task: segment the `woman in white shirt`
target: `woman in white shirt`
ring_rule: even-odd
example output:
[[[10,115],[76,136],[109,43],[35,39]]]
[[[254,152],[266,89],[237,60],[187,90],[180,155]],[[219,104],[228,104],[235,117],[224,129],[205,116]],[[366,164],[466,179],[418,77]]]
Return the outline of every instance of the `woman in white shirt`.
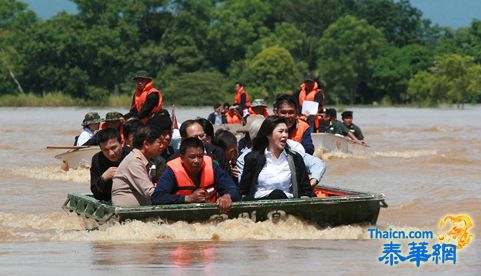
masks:
[[[253,141],[253,148],[252,152],[246,155],[244,169],[239,186],[242,194],[248,199],[279,199],[298,198],[302,196],[312,196],[312,191],[303,159],[298,153],[291,151],[287,145],[288,133],[287,123],[285,119],[275,116],[268,116],[261,126],[259,132]]]

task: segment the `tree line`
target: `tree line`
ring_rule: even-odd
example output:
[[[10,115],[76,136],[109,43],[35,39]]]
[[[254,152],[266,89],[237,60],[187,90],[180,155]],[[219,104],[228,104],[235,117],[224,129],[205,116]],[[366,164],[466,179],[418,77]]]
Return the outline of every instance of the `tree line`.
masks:
[[[430,106],[442,103],[481,103],[481,20],[473,20],[471,26],[454,30],[436,25],[423,18],[421,11],[411,5],[408,0],[245,0],[241,1],[231,0],[71,0],[79,7],[76,14],[62,13],[43,21],[22,2],[15,0],[2,0],[0,6],[0,95],[30,93],[40,95],[51,92],[61,92],[72,97],[102,102],[111,94],[131,94],[134,88],[132,77],[136,70],[146,70],[151,74],[167,102],[192,105],[211,105],[216,102],[232,101],[234,81],[244,82],[252,98],[274,99],[275,95],[297,91],[304,75],[315,75],[325,89],[328,104],[370,104],[374,102],[394,104],[415,104]]]

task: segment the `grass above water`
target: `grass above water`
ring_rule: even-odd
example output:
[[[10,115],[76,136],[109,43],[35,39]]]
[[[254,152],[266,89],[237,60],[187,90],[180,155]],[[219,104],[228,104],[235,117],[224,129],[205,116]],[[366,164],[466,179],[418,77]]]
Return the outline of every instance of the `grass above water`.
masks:
[[[48,107],[71,106],[98,106],[121,107],[126,107],[130,106],[132,98],[131,95],[120,95],[116,96],[112,95],[102,100],[88,100],[72,97],[59,92],[50,92],[42,95],[32,94],[32,93],[9,95],[4,95],[0,96],[0,107]]]

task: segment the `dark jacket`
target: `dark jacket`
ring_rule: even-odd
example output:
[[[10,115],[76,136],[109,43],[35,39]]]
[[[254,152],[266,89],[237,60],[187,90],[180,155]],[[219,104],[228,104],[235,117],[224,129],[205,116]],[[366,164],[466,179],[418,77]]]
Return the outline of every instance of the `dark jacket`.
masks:
[[[111,201],[112,180],[106,181],[107,182],[102,181],[101,177],[104,172],[111,167],[118,167],[121,161],[130,153],[131,149],[128,147],[122,147],[122,156],[120,162],[113,162],[106,158],[104,154],[101,151],[95,154],[92,158],[91,166],[90,171],[90,181],[91,191],[96,199],[106,201]]]
[[[255,193],[259,175],[263,168],[266,162],[266,158],[264,154],[256,151],[253,151],[245,156],[245,163],[243,172],[239,186],[240,191],[242,195],[248,195],[253,196]],[[312,190],[309,183],[309,179],[303,159],[298,153],[290,150],[286,147],[286,151],[288,155],[288,160],[292,176],[292,191],[294,198],[298,198],[302,196],[312,196]]]
[[[214,126],[215,124],[215,122],[216,116],[214,111],[213,113],[209,114],[208,119]],[[226,124],[228,123],[225,114],[222,114],[221,117],[222,124]]]

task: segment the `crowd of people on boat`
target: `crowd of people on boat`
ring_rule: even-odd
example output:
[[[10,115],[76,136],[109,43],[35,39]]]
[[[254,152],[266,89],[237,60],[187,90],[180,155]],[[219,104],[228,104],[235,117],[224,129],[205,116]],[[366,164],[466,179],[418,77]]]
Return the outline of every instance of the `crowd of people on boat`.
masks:
[[[133,79],[137,83],[130,110],[127,114],[108,112],[103,120],[97,112],[88,112],[82,122],[83,132],[76,137],[75,146],[99,145],[100,151],[92,157],[90,172],[90,184],[93,195],[97,200],[110,201],[117,206],[134,206],[162,204],[204,202],[216,203],[221,212],[228,212],[235,200],[284,199],[323,196],[315,187],[321,181],[326,169],[324,161],[312,155],[314,151],[311,133],[330,133],[345,136],[363,144],[364,138],[360,129],[352,123],[353,114],[350,110],[342,113],[343,123],[337,120],[335,108],[324,109],[324,92],[313,78],[307,77],[296,94],[278,96],[273,103],[273,115],[270,115],[264,100],[258,99],[251,101],[247,92],[241,83],[235,83],[236,92],[233,103],[215,104],[214,111],[207,118],[195,118],[184,121],[179,128],[175,114],[175,107],[170,112],[163,107],[161,91],[153,87],[153,79],[144,71],[139,71]],[[314,104],[317,110],[314,115],[304,111],[303,104]],[[238,125],[235,133],[223,126]]]

